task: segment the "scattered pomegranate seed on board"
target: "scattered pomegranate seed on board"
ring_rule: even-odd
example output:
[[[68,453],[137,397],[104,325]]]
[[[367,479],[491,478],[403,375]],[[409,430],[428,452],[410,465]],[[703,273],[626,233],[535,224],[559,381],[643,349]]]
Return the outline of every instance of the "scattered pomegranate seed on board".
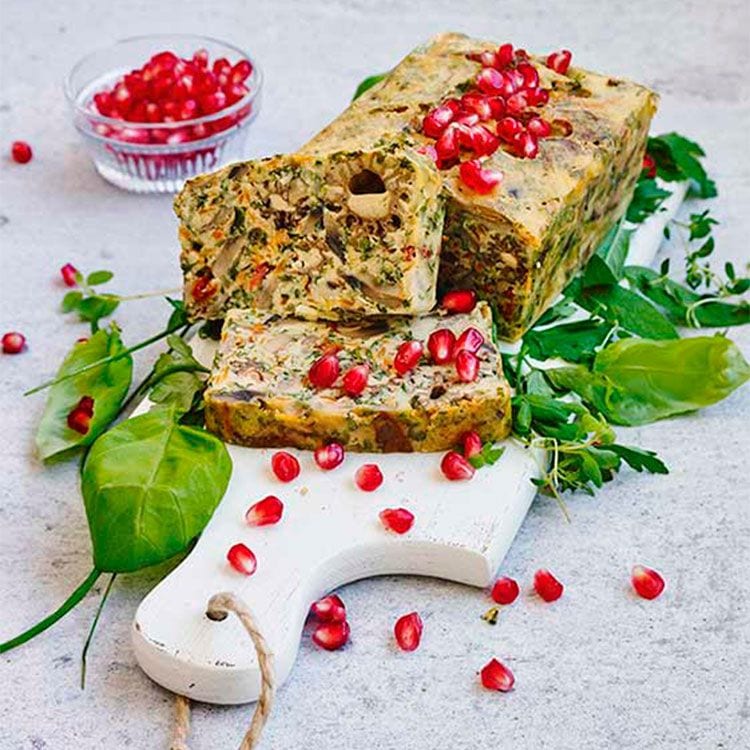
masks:
[[[345,453],[342,445],[336,442],[331,442],[316,449],[314,453],[314,460],[320,468],[327,471],[335,468],[343,462]]]
[[[455,333],[448,329],[439,329],[430,334],[427,345],[428,350],[434,363],[439,365],[448,363],[452,360],[456,341]]]
[[[21,164],[26,164],[32,159],[33,153],[29,144],[23,141],[13,141],[11,148],[11,155],[14,162]]]
[[[262,526],[276,524],[282,517],[284,505],[280,499],[272,495],[269,495],[251,506],[247,511],[244,518],[249,526]]]
[[[486,689],[504,692],[510,691],[513,687],[515,680],[513,673],[509,668],[494,658],[483,667],[480,674],[482,684]]]
[[[641,597],[650,600],[657,598],[663,591],[665,587],[665,582],[661,575],[655,570],[639,565],[635,565],[632,570],[631,583],[636,593]]]
[[[502,173],[496,170],[483,168],[478,160],[474,159],[462,163],[459,168],[459,173],[462,183],[471,190],[480,194],[488,194],[498,186],[502,180]]]
[[[317,618],[320,622],[342,622],[346,620],[346,609],[344,603],[338,595],[328,595],[315,602],[311,606],[311,614]]]
[[[482,451],[482,440],[478,433],[474,431],[469,431],[463,435],[462,440],[464,458],[469,459]]]
[[[404,508],[391,508],[380,511],[379,516],[381,522],[386,529],[398,534],[403,534],[409,531],[413,525],[414,521],[414,516],[411,512]]]
[[[2,349],[5,354],[17,354],[23,351],[26,345],[26,339],[24,335],[18,332],[7,332],[2,337]]]
[[[560,50],[560,51],[552,53],[547,57],[546,63],[547,67],[562,75],[565,75],[569,69],[572,58],[572,53],[568,50]]]
[[[460,453],[453,451],[446,453],[441,462],[441,468],[442,472],[446,478],[452,481],[470,480],[474,475],[475,469]]]
[[[337,354],[325,354],[313,363],[308,374],[309,379],[314,388],[321,389],[331,387],[339,376],[340,368],[339,360]]]
[[[278,479],[283,482],[289,482],[295,479],[300,473],[300,464],[296,457],[285,451],[279,451],[274,453],[271,459],[271,463],[273,472]]]
[[[343,375],[343,388],[346,394],[352,397],[356,397],[362,394],[367,386],[370,369],[368,364],[361,364],[352,367]]]
[[[227,554],[227,559],[232,568],[238,572],[248,576],[253,574],[256,570],[257,566],[257,561],[255,555],[247,546],[242,543],[237,543],[230,548]]]
[[[415,650],[419,647],[423,630],[423,622],[420,616],[417,612],[413,612],[400,617],[394,625],[394,635],[399,647],[404,651],[410,652]]]
[[[441,307],[451,313],[468,313],[472,311],[476,305],[477,299],[475,291],[466,289],[461,289],[448,292],[444,295],[441,301]]]
[[[315,644],[322,648],[330,651],[337,650],[344,646],[348,641],[350,634],[350,627],[347,621],[326,623],[317,627],[312,634],[312,639]]]
[[[479,359],[473,352],[465,350],[460,350],[456,356],[455,361],[456,370],[458,377],[461,382],[472,382],[477,379],[479,371]]]
[[[538,569],[534,576],[534,588],[537,594],[546,602],[554,602],[562,596],[564,589],[563,585],[548,569]]]
[[[360,489],[367,492],[371,492],[380,487],[383,481],[383,476],[379,467],[375,464],[365,464],[358,468],[355,474],[355,482]]]
[[[416,367],[420,360],[423,352],[423,345],[417,341],[408,341],[401,344],[398,349],[394,359],[394,367],[399,375],[403,375]]]
[[[507,577],[502,577],[496,580],[491,590],[491,598],[499,604],[506,605],[511,604],[518,596],[520,590],[518,584],[514,579]]]

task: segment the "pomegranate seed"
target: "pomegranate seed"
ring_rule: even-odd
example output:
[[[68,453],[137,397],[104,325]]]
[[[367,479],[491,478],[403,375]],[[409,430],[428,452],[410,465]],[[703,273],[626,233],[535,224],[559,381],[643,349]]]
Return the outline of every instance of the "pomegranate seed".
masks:
[[[422,130],[425,135],[432,138],[439,138],[448,125],[451,123],[455,115],[452,107],[443,104],[433,109],[424,117],[422,125]]]
[[[420,615],[416,612],[412,612],[401,617],[397,620],[394,626],[394,634],[399,647],[404,651],[410,652],[415,650],[419,647],[423,630],[423,623]]]
[[[528,63],[522,63],[517,66],[516,70],[523,76],[523,87],[526,89],[535,89],[539,87],[540,80],[538,72],[534,66]]]
[[[474,476],[475,468],[470,464],[466,458],[456,451],[451,451],[446,453],[441,462],[441,468],[442,472],[446,478],[452,481],[458,481],[469,480]]]
[[[215,288],[212,284],[212,276],[204,275],[197,278],[192,288],[192,295],[196,302],[200,302],[204,301],[210,297],[215,293]]]
[[[498,124],[497,129],[497,134],[503,141],[510,142],[522,132],[522,125],[516,118],[508,116],[501,119]]]
[[[475,327],[469,327],[458,338],[455,349],[456,354],[461,351],[467,351],[472,353],[476,353],[484,343],[484,336]]]
[[[534,89],[527,89],[527,95],[528,101],[530,106],[543,106],[547,104],[549,100],[549,90],[542,88],[538,88]]]
[[[505,80],[504,75],[494,68],[485,68],[477,75],[476,82],[478,87],[483,93],[493,95],[499,94],[503,91]]]
[[[281,519],[284,507],[282,501],[273,495],[269,495],[260,501],[250,506],[245,515],[245,519],[248,525],[256,527],[275,524]]]
[[[394,359],[394,366],[398,374],[402,376],[416,367],[420,360],[423,352],[423,347],[420,341],[408,341],[401,344],[398,349]]]
[[[172,69],[179,61],[178,55],[170,51],[163,51],[153,55],[149,61],[157,68],[163,70]]]
[[[371,492],[380,487],[383,481],[383,475],[377,464],[370,464],[365,464],[358,468],[355,474],[355,482],[360,489],[367,492]]]
[[[563,584],[555,578],[553,574],[548,570],[544,569],[536,570],[534,577],[534,588],[537,594],[546,602],[554,602],[562,596],[564,589]]]
[[[528,132],[537,138],[543,138],[548,137],[551,133],[551,125],[543,119],[538,117],[532,117],[527,124],[527,128]]]
[[[165,141],[168,144],[173,145],[188,142],[191,140],[190,128],[181,128],[174,131],[168,135]]]
[[[221,57],[223,58],[218,58],[213,62],[212,70],[215,75],[228,75],[231,71],[231,65],[228,59]]]
[[[209,55],[208,50],[201,48],[195,52],[192,58],[192,62],[197,66],[204,69],[208,66]]]
[[[18,354],[26,347],[26,339],[24,335],[18,332],[8,332],[3,335],[2,340],[2,349],[5,354]]]
[[[457,125],[465,126],[465,128],[458,130],[459,143],[463,146],[468,146],[471,145],[467,142],[470,132],[469,128],[472,128],[478,125],[480,121],[479,115],[474,112],[463,112],[456,117],[454,121]]]
[[[500,66],[497,54],[496,52],[486,51],[479,54],[472,54],[468,55],[468,58],[481,63],[483,67],[492,67],[499,68]]]
[[[89,396],[83,396],[79,401],[75,409],[79,410],[90,417],[92,417],[94,412],[94,399]]]
[[[69,428],[82,435],[86,435],[90,429],[90,423],[92,416],[84,410],[76,407],[68,414],[66,422]]]
[[[272,471],[279,480],[283,482],[289,482],[295,479],[300,473],[300,464],[296,457],[289,453],[284,451],[278,451],[272,455],[271,461]]]
[[[656,177],[657,171],[656,164],[654,158],[649,154],[645,154],[643,159],[643,163],[642,168],[645,171],[648,178],[652,178]]]
[[[151,123],[158,123],[162,121],[163,115],[162,111],[159,105],[152,102],[148,102],[145,107],[145,121]]]
[[[227,106],[227,99],[226,94],[222,91],[215,91],[215,92],[201,96],[198,100],[198,102],[200,109],[203,114],[212,114],[219,111]]]
[[[97,111],[104,116],[108,116],[112,110],[114,105],[110,93],[106,91],[102,91],[94,94],[93,99],[94,104]]]
[[[23,164],[28,163],[32,158],[32,150],[29,144],[23,141],[13,141],[11,148],[11,154],[12,158],[16,163]]]
[[[248,60],[244,59],[236,63],[231,70],[230,77],[230,81],[234,84],[242,84],[251,74],[253,69],[251,64]]]
[[[414,516],[411,512],[404,508],[389,508],[383,510],[379,513],[379,517],[382,524],[386,529],[398,534],[403,534],[409,531],[413,525],[414,521]]]
[[[494,658],[484,666],[481,671],[481,682],[484,687],[489,690],[494,690],[502,692],[509,692],[513,687],[515,679],[513,674],[510,669]]]
[[[243,84],[231,84],[224,89],[227,99],[227,104],[230,105],[235,103],[240,100],[250,92]]]
[[[518,584],[514,579],[507,577],[501,577],[495,581],[491,591],[491,596],[493,600],[499,604],[508,605],[515,601],[519,594],[519,588]]]
[[[507,98],[506,103],[507,113],[512,116],[520,114],[525,111],[529,104],[527,94],[523,91],[519,91]]]
[[[229,563],[234,570],[245,575],[251,575],[256,571],[257,565],[257,561],[253,552],[243,543],[237,543],[230,548],[226,556]]]
[[[448,363],[452,360],[456,341],[455,333],[448,329],[440,329],[430,334],[427,346],[434,363],[439,365]]]
[[[513,60],[514,54],[513,44],[507,43],[499,47],[496,54],[497,60],[500,67],[505,67]]]
[[[458,133],[454,127],[447,127],[437,141],[435,147],[438,158],[438,163],[441,168],[449,166],[452,161],[456,160],[459,156],[460,151],[459,146]]]
[[[459,170],[459,174],[462,182],[471,190],[480,194],[487,194],[491,192],[499,185],[502,180],[502,173],[496,170],[488,169],[483,168],[478,160],[474,159],[461,163]]]
[[[469,459],[477,454],[481,453],[483,444],[480,435],[475,431],[468,431],[463,435],[462,440],[464,458]]]
[[[314,453],[314,460],[320,468],[327,471],[335,468],[343,462],[345,453],[342,445],[336,442],[331,442],[316,449]]]
[[[356,397],[362,394],[366,387],[368,382],[370,367],[366,364],[360,364],[349,369],[343,376],[343,388],[346,394],[352,397]]]
[[[346,609],[344,604],[338,595],[329,595],[311,604],[311,614],[322,622],[344,622],[346,619]]]
[[[480,363],[478,357],[474,353],[464,349],[458,352],[455,359],[455,366],[459,381],[467,383],[475,381],[478,376]]]
[[[631,583],[636,593],[641,597],[650,600],[657,598],[663,591],[665,587],[665,582],[661,575],[655,570],[639,565],[635,565],[632,570]]]
[[[350,629],[349,624],[345,621],[340,622],[332,622],[321,625],[316,628],[312,635],[313,642],[320,647],[329,651],[338,650],[346,644],[350,635]]]
[[[548,55],[546,62],[547,67],[562,75],[566,74],[570,65],[572,57],[572,53],[568,50],[562,50]]]
[[[499,96],[487,98],[491,111],[492,118],[496,120],[500,120],[506,112],[505,100]]]
[[[518,155],[524,158],[536,158],[539,151],[538,142],[535,136],[528,132],[521,132],[514,141],[514,149],[517,154]]]
[[[77,277],[78,271],[72,264],[68,263],[59,269],[64,283],[67,287],[73,287],[77,285]]]
[[[187,99],[180,104],[177,114],[177,119],[181,121],[195,119],[198,115],[198,103],[193,99]]]
[[[500,144],[499,139],[484,126],[478,125],[467,129],[464,137],[465,143],[462,144],[473,150],[476,156],[489,156],[497,150]]]
[[[476,293],[472,290],[462,289],[448,292],[443,296],[441,303],[441,307],[451,313],[468,313],[472,311],[476,305],[477,300]]]
[[[339,375],[340,369],[340,363],[336,354],[327,354],[322,356],[314,362],[309,371],[308,375],[311,385],[317,389],[321,389],[331,387],[335,382]]]
[[[485,121],[493,118],[493,110],[490,102],[490,98],[477,92],[469,92],[462,97],[461,102],[462,106],[478,115],[481,121]]]

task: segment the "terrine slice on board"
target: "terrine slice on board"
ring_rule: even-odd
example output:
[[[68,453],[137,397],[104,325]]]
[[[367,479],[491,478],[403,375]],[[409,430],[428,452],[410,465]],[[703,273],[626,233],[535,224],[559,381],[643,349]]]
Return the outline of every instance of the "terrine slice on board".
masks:
[[[207,428],[228,442],[259,447],[294,447],[312,449],[334,439],[352,451],[385,452],[438,451],[455,447],[467,430],[476,430],[485,441],[499,440],[509,435],[511,415],[509,387],[503,377],[500,355],[492,339],[492,320],[489,306],[480,302],[471,313],[451,315],[441,313],[419,317],[388,317],[347,324],[286,319],[232,309],[226,316],[221,341],[205,398]],[[447,328],[458,338],[467,328],[475,328],[485,341],[478,350],[479,372],[474,382],[460,382],[454,363],[433,364],[427,351],[427,339],[434,330]],[[332,387],[315,390],[308,377],[310,367],[322,354],[336,352],[342,373]],[[400,376],[393,363],[400,344],[412,340],[424,342],[425,350],[420,365]],[[351,398],[342,390],[342,376],[350,367],[364,363],[370,366],[368,385],[360,396]]]
[[[175,200],[175,209],[180,221],[181,263],[185,279],[185,304],[191,319],[220,319],[228,309],[237,307],[309,319],[337,319],[392,314],[422,314],[434,308],[444,207],[439,176],[428,158],[392,143],[390,147],[337,151],[321,156],[291,154],[237,164],[190,180]]]

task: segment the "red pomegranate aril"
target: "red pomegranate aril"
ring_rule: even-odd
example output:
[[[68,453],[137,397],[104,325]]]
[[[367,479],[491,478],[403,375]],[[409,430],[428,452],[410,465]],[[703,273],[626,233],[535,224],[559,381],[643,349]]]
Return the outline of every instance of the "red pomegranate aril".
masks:
[[[226,75],[230,73],[232,67],[228,59],[222,57],[215,60],[212,66],[212,72],[217,76],[222,74]]]
[[[506,99],[506,108],[509,115],[517,115],[522,113],[527,109],[529,102],[525,91],[518,91]]]
[[[475,469],[464,456],[454,450],[446,453],[441,462],[441,470],[445,477],[452,481],[462,481],[471,479],[475,473]]]
[[[493,111],[489,97],[478,92],[469,92],[462,97],[461,102],[462,107],[474,113],[479,117],[482,122],[493,118]]]
[[[192,61],[197,67],[205,69],[207,67],[209,58],[209,54],[207,50],[203,48],[199,49],[193,54]]]
[[[414,516],[411,512],[404,508],[389,508],[382,510],[379,514],[379,518],[383,526],[388,530],[398,534],[403,534],[407,532],[412,528],[414,521]]]
[[[299,462],[295,456],[285,451],[279,451],[274,453],[271,459],[272,470],[275,476],[282,482],[289,482],[294,480],[300,473],[300,466]]]
[[[148,89],[148,83],[143,78],[140,72],[133,72],[123,76],[123,83],[133,98],[137,100],[146,96]]]
[[[239,61],[232,67],[230,75],[230,81],[235,84],[243,83],[252,73],[252,65],[248,60],[244,59]]]
[[[67,426],[72,430],[82,435],[86,435],[89,432],[92,415],[81,409],[76,407],[67,415]]]
[[[485,68],[477,75],[476,83],[478,87],[483,93],[493,95],[499,94],[504,90],[504,86],[506,82],[504,75],[494,68]]]
[[[416,611],[399,617],[394,626],[394,635],[399,648],[404,651],[410,652],[415,650],[419,647],[423,630],[423,622],[420,616]]]
[[[226,94],[222,91],[215,91],[215,92],[201,96],[198,101],[200,109],[203,114],[212,114],[219,111],[227,106],[227,99]]]
[[[500,143],[499,139],[484,126],[478,125],[468,129],[468,143],[466,144],[478,157],[483,156],[488,156],[495,152],[499,147]]]
[[[343,462],[345,453],[342,444],[335,442],[330,442],[316,449],[314,453],[314,460],[321,469],[328,471],[334,469]]]
[[[315,644],[324,649],[331,651],[341,649],[347,642],[350,635],[350,627],[347,621],[326,623],[317,627],[313,632],[312,639]]]
[[[368,364],[361,364],[351,367],[344,375],[342,381],[343,389],[347,395],[353,398],[362,394],[367,386],[370,369]]]
[[[112,98],[109,92],[103,91],[94,94],[93,101],[96,108],[99,113],[105,116],[109,116],[109,114],[112,110],[113,106]]]
[[[445,129],[452,121],[455,115],[454,107],[443,104],[436,107],[427,114],[423,119],[422,128],[424,134],[432,138],[439,138]]]
[[[474,159],[462,163],[459,168],[460,179],[465,186],[476,193],[484,195],[490,193],[499,185],[502,180],[502,173],[496,170],[484,168],[478,160]]]
[[[661,575],[656,571],[645,566],[637,565],[632,568],[631,582],[634,590],[639,596],[648,600],[652,600],[658,597],[663,591],[665,587],[665,582]]]
[[[547,138],[551,133],[551,125],[543,119],[538,117],[531,117],[527,123],[526,127],[528,132],[537,138]]]
[[[645,172],[648,178],[655,178],[657,173],[656,163],[653,157],[649,154],[645,154],[643,160],[642,168]]]
[[[505,99],[499,95],[486,98],[491,111],[491,115],[492,119],[499,120],[505,115],[506,109]]]
[[[513,687],[515,679],[511,670],[495,658],[494,658],[483,667],[480,673],[481,683],[486,689],[504,692],[510,691]]]
[[[399,375],[403,376],[417,366],[422,356],[423,350],[423,346],[420,342],[411,340],[403,343],[399,346],[394,359],[394,367]]]
[[[172,69],[179,61],[179,57],[174,53],[170,51],[163,51],[153,55],[150,59],[150,61],[157,69],[164,70]]]
[[[497,603],[503,605],[508,605],[515,601],[519,594],[520,589],[518,584],[514,579],[507,577],[502,577],[496,580],[491,590],[491,598]]]
[[[193,99],[185,99],[179,106],[177,114],[177,119],[181,121],[195,119],[198,115],[198,103]]]
[[[503,118],[498,122],[497,131],[498,136],[503,140],[507,142],[511,142],[522,132],[523,127],[520,121],[513,117],[508,116]]]
[[[310,610],[312,615],[322,622],[344,622],[346,619],[346,609],[344,603],[338,595],[328,595],[313,603]]]
[[[257,561],[253,552],[244,543],[237,543],[230,548],[226,556],[227,560],[233,569],[239,573],[249,576],[255,572],[257,567]]]
[[[536,137],[529,132],[521,132],[514,140],[513,146],[516,153],[520,157],[533,159],[538,155],[539,147]]]
[[[310,368],[308,375],[311,385],[317,389],[322,389],[331,387],[338,378],[340,370],[340,364],[337,354],[326,354],[317,359]]]
[[[477,432],[473,431],[468,431],[463,435],[462,440],[464,458],[469,459],[481,453],[483,445],[481,438]]]
[[[534,66],[528,63],[522,63],[517,66],[516,70],[523,76],[523,85],[525,89],[534,89],[538,87],[540,81],[538,72]]]
[[[441,301],[441,307],[451,313],[468,313],[472,311],[476,305],[477,299],[475,291],[467,289],[448,291],[443,297]]]
[[[224,89],[227,99],[227,105],[231,105],[239,101],[248,94],[249,90],[242,84],[230,84]]]
[[[554,602],[562,596],[564,589],[563,585],[548,569],[538,569],[534,575],[534,588],[537,594],[546,602]]]
[[[475,354],[481,347],[484,343],[484,337],[480,331],[473,327],[469,327],[460,335],[456,343],[455,352],[457,354],[461,351],[467,351]]]
[[[176,145],[188,142],[191,140],[191,132],[189,128],[180,128],[170,133],[166,138],[165,142],[170,145]]]
[[[530,106],[538,107],[546,105],[549,100],[549,90],[542,88],[538,88],[534,89],[528,89],[526,93],[528,101]]]
[[[77,277],[78,271],[72,264],[68,263],[60,268],[60,273],[64,284],[69,287],[73,287],[77,285]]]
[[[437,141],[435,147],[440,165],[448,165],[459,157],[460,151],[460,146],[458,137],[458,133],[455,127],[448,126]]]
[[[370,493],[380,487],[383,481],[383,476],[379,467],[375,464],[365,464],[358,468],[355,474],[355,482],[359,489]]]
[[[23,164],[28,163],[32,158],[33,153],[29,144],[24,141],[13,141],[11,148],[11,154],[12,158],[16,163]]]
[[[455,333],[448,329],[440,329],[430,334],[428,341],[427,348],[434,363],[439,365],[448,363],[452,360],[456,341]]]
[[[562,75],[566,74],[570,65],[572,57],[572,53],[568,50],[562,50],[557,52],[552,53],[548,56],[546,61],[547,67]]]
[[[89,416],[93,416],[95,403],[93,398],[85,395],[79,401],[75,409],[80,411]]]
[[[498,48],[496,55],[499,66],[504,68],[513,61],[514,55],[514,50],[513,45],[509,43],[505,43]]]
[[[153,102],[147,102],[145,106],[145,121],[151,123],[158,123],[163,121],[163,113],[159,105]]]
[[[8,354],[18,354],[24,350],[26,343],[26,339],[24,335],[18,332],[8,332],[3,335],[1,340],[3,353]]]
[[[284,507],[282,501],[275,496],[269,495],[251,506],[246,512],[245,516],[245,520],[248,525],[256,527],[275,524],[281,519]]]

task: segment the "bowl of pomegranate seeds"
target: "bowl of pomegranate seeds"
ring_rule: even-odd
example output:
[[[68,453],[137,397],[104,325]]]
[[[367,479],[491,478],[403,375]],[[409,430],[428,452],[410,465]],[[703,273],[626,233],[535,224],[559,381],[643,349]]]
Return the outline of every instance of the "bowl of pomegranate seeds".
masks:
[[[162,193],[178,191],[186,179],[242,157],[248,129],[259,111],[262,75],[257,63],[244,51],[230,44],[198,35],[153,35],[126,39],[90,54],[77,63],[65,80],[65,93],[73,112],[74,124],[83,137],[98,173],[110,183],[129,191]]]

